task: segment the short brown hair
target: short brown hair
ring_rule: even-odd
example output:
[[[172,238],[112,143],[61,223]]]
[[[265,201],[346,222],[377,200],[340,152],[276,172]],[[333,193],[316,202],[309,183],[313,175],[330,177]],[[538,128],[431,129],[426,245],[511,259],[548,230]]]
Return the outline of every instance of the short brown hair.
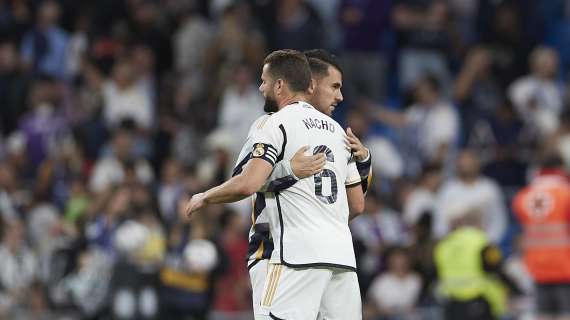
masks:
[[[264,65],[268,63],[268,71],[274,79],[283,79],[288,85],[293,92],[304,92],[309,88],[311,79],[311,73],[308,61],[305,55],[298,51],[286,49],[287,50],[278,50],[271,53],[264,59]]]
[[[340,65],[337,60],[336,56],[329,52],[323,49],[314,49],[303,52],[308,59],[311,70],[313,77],[324,77],[329,75],[328,68],[330,66],[336,69],[343,75],[343,71]]]

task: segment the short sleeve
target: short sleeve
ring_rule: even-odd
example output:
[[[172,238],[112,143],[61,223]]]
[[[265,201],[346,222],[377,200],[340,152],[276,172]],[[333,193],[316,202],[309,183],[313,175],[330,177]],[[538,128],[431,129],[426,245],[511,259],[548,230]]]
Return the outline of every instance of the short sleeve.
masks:
[[[273,166],[283,157],[282,153],[286,142],[286,132],[284,127],[282,124],[278,124],[275,120],[275,114],[265,121],[260,123],[256,129],[252,133],[250,141],[253,143],[251,158],[257,158],[265,160]]]
[[[345,182],[345,186],[348,187],[352,187],[359,186],[361,183],[361,177],[357,168],[356,164],[354,160],[351,160],[348,164],[348,168],[347,177]]]

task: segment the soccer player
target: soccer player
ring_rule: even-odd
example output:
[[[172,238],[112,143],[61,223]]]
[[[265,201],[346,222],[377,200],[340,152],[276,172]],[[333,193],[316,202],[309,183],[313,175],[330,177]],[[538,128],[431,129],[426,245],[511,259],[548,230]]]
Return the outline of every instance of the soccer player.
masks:
[[[349,149],[345,145],[346,136],[340,125],[305,102],[311,76],[306,58],[296,51],[286,50],[272,53],[265,60],[260,88],[266,99],[266,107],[277,112],[266,119],[252,137],[256,143],[250,159],[242,172],[223,184],[193,197],[187,205],[187,214],[192,214],[208,204],[234,201],[245,198],[261,188],[276,163],[284,159],[291,159],[294,152],[304,145],[310,145],[313,153],[325,152],[328,163],[321,173],[310,179],[300,180],[284,192],[274,192],[278,215],[268,214],[271,234],[275,243],[262,303],[269,310],[271,319],[315,319],[320,311],[322,317],[328,319],[361,319],[361,301],[355,272],[355,262],[351,236],[348,226],[349,210],[347,195],[359,201],[351,201],[352,212],[362,212],[364,201],[360,178]]]

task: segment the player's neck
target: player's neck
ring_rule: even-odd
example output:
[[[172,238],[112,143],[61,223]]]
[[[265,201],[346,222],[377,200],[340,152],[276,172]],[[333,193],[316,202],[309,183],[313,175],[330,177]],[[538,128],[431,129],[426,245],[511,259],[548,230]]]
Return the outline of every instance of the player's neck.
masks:
[[[279,108],[280,110],[286,106],[299,101],[307,102],[308,100],[306,94],[302,93],[294,93],[289,96],[284,98],[279,105]]]

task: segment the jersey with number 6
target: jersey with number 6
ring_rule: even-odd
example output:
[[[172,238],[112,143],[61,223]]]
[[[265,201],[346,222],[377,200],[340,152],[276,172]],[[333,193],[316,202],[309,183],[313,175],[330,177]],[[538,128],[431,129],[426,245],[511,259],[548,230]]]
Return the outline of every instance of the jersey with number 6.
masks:
[[[275,197],[277,212],[267,212],[274,248],[270,262],[277,262],[292,267],[337,267],[354,270],[356,267],[351,235],[348,225],[349,211],[346,188],[360,186],[360,176],[345,141],[346,136],[342,127],[331,118],[321,113],[306,102],[298,102],[287,106],[267,119],[261,128],[253,133],[251,140],[254,144],[251,157],[264,159],[273,166],[280,161],[291,159],[299,148],[308,145],[312,154],[325,153],[327,160],[325,167],[321,173],[302,179],[284,191],[266,194],[267,197]]]

